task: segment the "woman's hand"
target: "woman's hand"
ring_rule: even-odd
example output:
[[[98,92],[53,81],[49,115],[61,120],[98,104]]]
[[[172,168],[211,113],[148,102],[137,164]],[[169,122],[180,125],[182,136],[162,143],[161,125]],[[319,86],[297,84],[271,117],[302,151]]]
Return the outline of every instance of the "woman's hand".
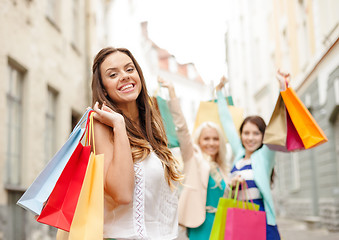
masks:
[[[120,114],[114,111],[110,108],[105,105],[105,103],[103,103],[101,109],[99,108],[99,104],[97,101],[92,109],[96,112],[95,113],[93,116],[95,119],[104,124],[113,128],[117,126],[120,126],[125,127],[125,124],[124,117]]]
[[[276,75],[276,77],[279,83],[281,91],[282,90],[286,90],[286,84],[288,87],[288,85],[290,81],[290,74],[288,73],[281,72],[279,68]]]
[[[234,186],[235,188],[238,182],[240,184],[245,182],[245,179],[240,176],[242,175],[238,175],[234,177],[231,179],[230,187],[231,185],[234,190]]]
[[[174,87],[171,81],[163,79],[164,78],[158,77],[158,81],[161,85],[161,87],[167,88],[169,92],[169,94],[171,99],[176,98],[176,95]]]
[[[216,87],[216,89],[215,87],[216,91],[220,91],[228,81],[228,79],[224,76],[222,76],[219,83]]]

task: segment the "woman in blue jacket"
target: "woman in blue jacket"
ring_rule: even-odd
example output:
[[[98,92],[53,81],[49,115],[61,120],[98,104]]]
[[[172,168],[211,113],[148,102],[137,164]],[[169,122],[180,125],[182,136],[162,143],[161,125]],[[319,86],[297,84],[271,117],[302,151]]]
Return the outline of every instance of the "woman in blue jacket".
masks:
[[[230,184],[234,186],[238,181],[241,182],[245,180],[248,186],[248,195],[254,202],[260,206],[260,210],[266,212],[267,225],[266,228],[266,240],[273,240],[280,239],[280,237],[276,223],[275,213],[271,189],[271,178],[275,163],[274,152],[270,150],[267,146],[263,144],[263,138],[266,126],[264,120],[258,116],[250,116],[246,118],[241,125],[240,130],[240,138],[235,127],[231,116],[227,106],[227,103],[221,91],[227,79],[223,77],[216,89],[218,98],[218,108],[221,122],[233,151],[234,160],[231,172],[231,182]],[[278,70],[277,77],[279,81],[281,90],[284,90],[285,86],[284,81],[290,75],[279,72]],[[242,194],[237,194],[241,198]]]

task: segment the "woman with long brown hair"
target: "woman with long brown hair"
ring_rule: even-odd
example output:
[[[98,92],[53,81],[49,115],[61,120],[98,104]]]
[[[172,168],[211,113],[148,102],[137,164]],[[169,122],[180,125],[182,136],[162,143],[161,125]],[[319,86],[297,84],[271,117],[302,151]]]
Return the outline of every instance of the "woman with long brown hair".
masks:
[[[258,210],[266,212],[266,218],[267,222],[266,227],[266,240],[280,240],[280,235],[277,227],[271,187],[272,176],[275,163],[274,154],[267,146],[263,144],[263,139],[265,131],[266,125],[263,119],[259,116],[249,116],[245,118],[240,127],[240,138],[236,129],[227,106],[227,103],[223,95],[220,91],[226,82],[226,78],[224,76],[217,87],[218,105],[220,119],[222,123],[224,131],[230,143],[234,157],[233,165],[231,171],[231,178],[230,185],[235,186],[237,182],[241,182],[246,181],[248,188],[248,197],[261,207]],[[285,78],[289,77],[289,74],[282,73],[278,70],[277,77],[281,90],[285,90]],[[241,200],[243,194],[242,194],[237,194]]]
[[[160,115],[155,109],[147,92],[145,81],[141,68],[129,50],[122,48],[107,47],[101,50],[96,56],[93,63],[92,94],[92,100],[95,120],[94,125],[95,139],[97,152],[104,155],[104,238],[127,239],[174,239],[177,234],[177,194],[174,188],[181,179],[181,175],[178,170],[177,163],[167,146],[167,141]]]

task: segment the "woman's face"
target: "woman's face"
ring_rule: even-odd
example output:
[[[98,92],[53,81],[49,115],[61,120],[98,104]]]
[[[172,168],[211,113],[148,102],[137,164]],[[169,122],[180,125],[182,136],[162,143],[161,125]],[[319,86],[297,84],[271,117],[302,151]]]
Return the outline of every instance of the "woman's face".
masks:
[[[100,67],[103,84],[106,90],[109,97],[120,107],[127,104],[131,102],[135,102],[140,92],[142,87],[140,77],[134,64],[130,57],[124,53],[120,52],[114,52],[108,56],[102,63]]]
[[[250,122],[248,122],[244,124],[243,129],[241,135],[242,144],[247,152],[252,153],[258,149],[262,144],[263,136],[258,127],[254,124]]]
[[[216,156],[219,150],[219,144],[220,146],[219,140],[219,136],[217,130],[214,130],[216,129],[209,127],[205,127],[201,132],[199,139],[199,145],[202,151],[203,152],[208,155],[212,157],[214,159]]]

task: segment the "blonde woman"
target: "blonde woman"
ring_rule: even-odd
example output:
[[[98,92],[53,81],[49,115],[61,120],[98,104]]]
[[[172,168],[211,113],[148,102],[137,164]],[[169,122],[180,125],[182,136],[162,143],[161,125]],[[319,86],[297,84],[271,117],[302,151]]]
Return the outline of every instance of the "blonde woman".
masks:
[[[185,178],[182,190],[179,199],[179,224],[187,228],[187,232],[190,240],[205,240],[209,238],[212,227],[219,198],[223,196],[226,184],[225,178],[226,166],[226,144],[220,128],[214,122],[205,122],[198,127],[194,134],[193,141],[192,140],[186,122],[179,104],[179,100],[176,96],[174,88],[170,81],[159,78],[158,80],[164,88],[168,88],[170,99],[168,103],[170,110],[172,114],[178,137],[181,152],[184,163],[184,174]]]

